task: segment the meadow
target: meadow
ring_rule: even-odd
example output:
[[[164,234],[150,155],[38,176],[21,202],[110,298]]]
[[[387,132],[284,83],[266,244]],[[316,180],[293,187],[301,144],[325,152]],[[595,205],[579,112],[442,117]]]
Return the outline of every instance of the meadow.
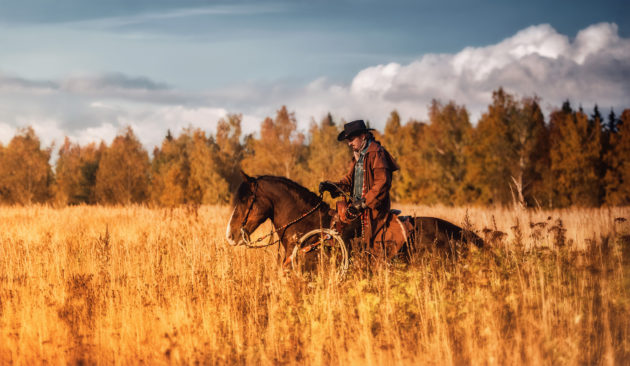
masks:
[[[440,217],[472,229],[487,240],[486,248],[465,250],[457,258],[419,249],[409,262],[371,263],[357,255],[344,281],[338,282],[325,274],[309,279],[283,271],[278,262],[278,247],[254,250],[227,246],[224,236],[230,209],[223,206],[171,209],[78,206],[63,208],[32,206],[0,208],[0,364],[116,364],[397,365],[417,364],[434,365],[620,365],[630,363],[630,208],[543,210],[526,211],[502,208],[401,206],[405,213]]]

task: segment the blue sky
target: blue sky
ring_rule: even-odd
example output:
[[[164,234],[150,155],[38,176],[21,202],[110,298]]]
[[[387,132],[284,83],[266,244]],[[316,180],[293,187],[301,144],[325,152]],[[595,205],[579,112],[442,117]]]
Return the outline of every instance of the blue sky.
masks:
[[[275,113],[283,104],[296,112],[301,129],[306,129],[312,118],[319,121],[328,110],[338,119],[366,118],[380,128],[391,110],[398,109],[404,118],[426,119],[426,107],[432,98],[467,105],[474,123],[487,105],[492,91],[502,85],[519,96],[538,94],[549,110],[566,99],[589,108],[596,102],[604,109],[630,107],[630,2],[626,1],[402,1],[170,1],[0,0],[0,143],[8,141],[17,128],[31,124],[47,143],[69,136],[79,142],[112,138],[126,123],[132,126],[149,149],[160,142],[167,128],[176,131],[190,124],[212,131],[218,119],[228,113],[244,113],[245,131],[254,132],[264,117]]]

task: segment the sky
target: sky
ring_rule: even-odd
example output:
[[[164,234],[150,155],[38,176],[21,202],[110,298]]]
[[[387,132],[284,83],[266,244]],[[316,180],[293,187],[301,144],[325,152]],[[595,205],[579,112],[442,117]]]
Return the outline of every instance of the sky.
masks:
[[[532,0],[526,2],[478,0],[411,1],[336,0],[284,1],[119,0],[99,1],[77,0],[0,0],[0,143],[6,144],[21,127],[32,126],[45,145],[61,144],[65,136],[80,144],[103,140],[108,143],[126,126],[131,126],[149,151],[160,144],[169,128],[176,135],[189,125],[214,133],[218,120],[230,113],[243,114],[243,131],[255,134],[264,118],[273,115],[284,105],[297,116],[299,129],[306,131],[312,121],[320,121],[329,111],[337,121],[363,118],[381,130],[391,111],[396,109],[403,119],[427,120],[427,108],[432,99],[467,106],[472,123],[476,123],[491,101],[492,91],[502,87],[518,97],[538,96],[546,114],[566,100],[589,111],[596,103],[606,115],[612,107],[617,113],[630,106],[630,1]]]

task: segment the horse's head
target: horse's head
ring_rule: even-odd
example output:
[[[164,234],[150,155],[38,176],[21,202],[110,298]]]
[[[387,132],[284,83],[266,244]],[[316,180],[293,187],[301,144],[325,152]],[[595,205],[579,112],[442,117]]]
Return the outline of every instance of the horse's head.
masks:
[[[229,244],[234,246],[246,244],[249,240],[249,235],[268,218],[271,216],[272,208],[270,201],[263,195],[256,178],[250,177],[241,171],[244,180],[238,188],[233,199],[233,211],[228,223],[226,231],[226,238]]]

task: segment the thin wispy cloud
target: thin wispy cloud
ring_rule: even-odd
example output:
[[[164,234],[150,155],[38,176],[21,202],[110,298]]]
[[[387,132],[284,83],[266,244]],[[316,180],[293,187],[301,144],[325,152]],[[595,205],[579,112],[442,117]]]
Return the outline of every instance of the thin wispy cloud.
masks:
[[[76,24],[93,22],[94,26],[135,24],[155,20],[174,19],[208,15],[251,15],[282,12],[293,7],[290,2],[280,0],[268,1],[229,1],[180,0],[176,2],[155,0],[149,1],[124,0],[120,1],[114,0],[96,3],[92,3],[81,0],[60,0],[53,2],[45,0],[24,0],[17,2],[10,0],[0,0],[0,7],[3,11],[0,15],[0,23],[47,24],[59,23],[64,24]]]
[[[50,81],[46,81],[30,80],[25,78],[7,75],[0,74],[0,91],[7,92],[14,92],[25,91],[29,92],[42,91],[54,90],[59,88],[59,86],[56,82]]]
[[[212,16],[239,15],[255,15],[285,12],[289,6],[285,4],[282,5],[273,3],[261,4],[227,5],[217,5],[187,8],[166,9],[159,11],[143,12],[135,14],[89,19],[66,21],[60,23],[66,26],[96,29],[112,29],[134,25],[141,25],[158,21],[181,19]]]

